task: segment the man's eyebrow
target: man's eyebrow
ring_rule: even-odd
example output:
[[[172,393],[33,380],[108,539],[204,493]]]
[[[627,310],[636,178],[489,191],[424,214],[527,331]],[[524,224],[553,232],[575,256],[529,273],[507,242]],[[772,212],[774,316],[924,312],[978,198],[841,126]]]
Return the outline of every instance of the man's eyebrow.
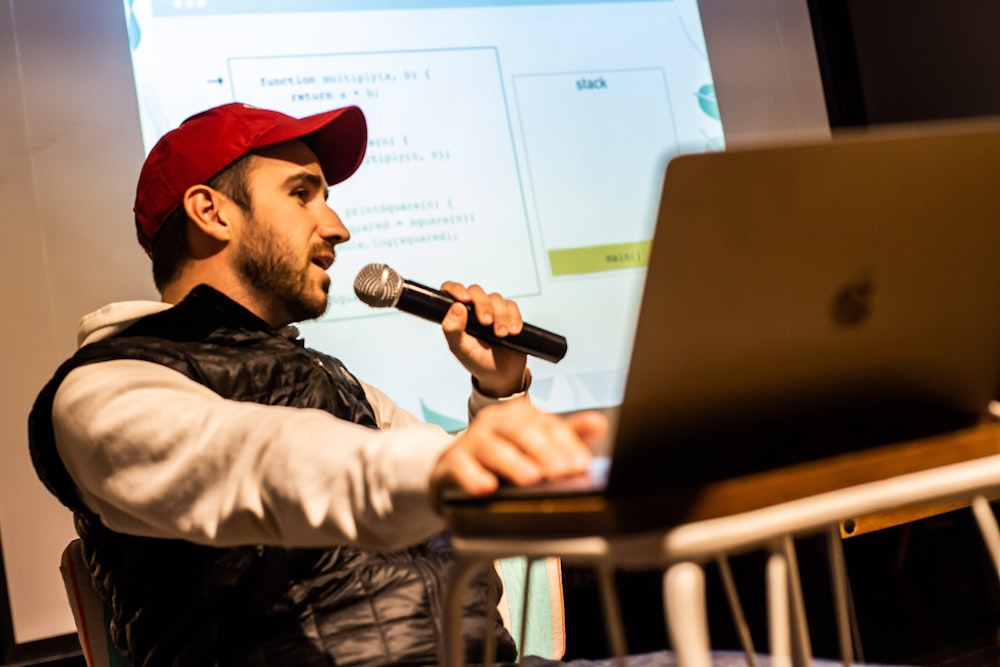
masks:
[[[319,175],[309,172],[302,171],[294,174],[285,179],[284,184],[287,187],[300,183],[306,183],[320,190],[325,190],[328,195],[329,188],[325,186],[324,179]]]

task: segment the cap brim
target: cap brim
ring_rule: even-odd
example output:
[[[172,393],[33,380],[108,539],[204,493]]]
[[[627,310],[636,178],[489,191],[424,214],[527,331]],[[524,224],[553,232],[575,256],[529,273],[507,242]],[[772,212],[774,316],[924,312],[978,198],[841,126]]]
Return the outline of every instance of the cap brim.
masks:
[[[255,148],[297,139],[305,141],[317,156],[328,184],[333,185],[347,179],[360,167],[365,155],[367,144],[367,126],[363,112],[357,106],[350,106],[298,119],[291,119],[272,128],[260,137]]]

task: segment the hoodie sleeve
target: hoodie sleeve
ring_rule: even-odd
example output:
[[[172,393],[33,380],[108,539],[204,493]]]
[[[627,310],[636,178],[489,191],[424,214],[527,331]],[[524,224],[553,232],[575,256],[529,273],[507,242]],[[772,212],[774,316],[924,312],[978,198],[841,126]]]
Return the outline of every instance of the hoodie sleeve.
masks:
[[[263,544],[302,547],[354,544],[365,548],[394,549],[420,540],[444,528],[432,507],[428,479],[434,464],[453,439],[449,434],[394,406],[384,394],[367,385],[365,389],[381,423],[378,431],[340,420],[323,411],[230,401],[175,371],[150,362],[117,360],[79,367],[69,374],[56,393],[53,418],[58,451],[84,502],[113,530],[145,536],[180,539],[216,546]]]

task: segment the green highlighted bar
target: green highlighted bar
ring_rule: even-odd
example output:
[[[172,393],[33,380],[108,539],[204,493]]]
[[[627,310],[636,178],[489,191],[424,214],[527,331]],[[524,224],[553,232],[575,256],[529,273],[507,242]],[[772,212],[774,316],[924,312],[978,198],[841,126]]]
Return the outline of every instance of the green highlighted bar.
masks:
[[[552,272],[554,276],[585,274],[620,269],[645,267],[648,263],[651,240],[626,243],[550,250],[548,254]]]

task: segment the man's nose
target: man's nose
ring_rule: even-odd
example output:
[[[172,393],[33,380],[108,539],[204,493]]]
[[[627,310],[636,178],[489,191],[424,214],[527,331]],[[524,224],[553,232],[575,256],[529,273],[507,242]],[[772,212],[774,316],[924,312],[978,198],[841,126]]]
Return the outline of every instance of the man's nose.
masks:
[[[350,232],[343,223],[339,216],[333,209],[328,207],[328,212],[319,230],[320,235],[326,240],[333,244],[343,243],[350,239]]]

